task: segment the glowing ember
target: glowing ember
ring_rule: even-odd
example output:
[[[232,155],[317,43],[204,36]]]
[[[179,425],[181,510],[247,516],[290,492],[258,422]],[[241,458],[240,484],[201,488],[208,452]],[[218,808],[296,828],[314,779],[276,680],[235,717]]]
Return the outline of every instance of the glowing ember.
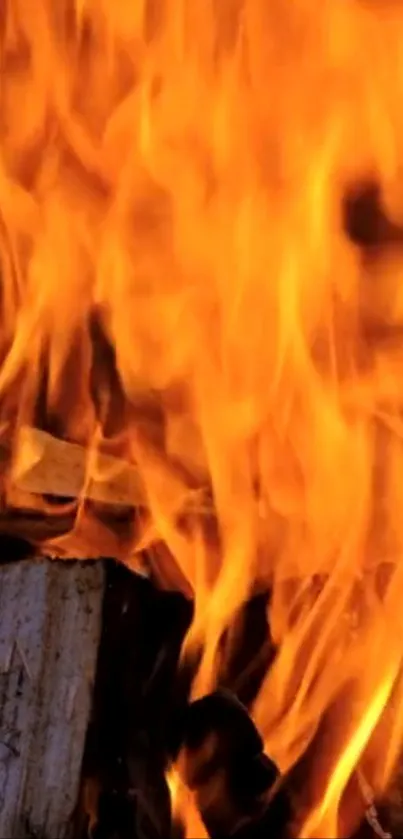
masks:
[[[119,544],[122,557],[131,561],[138,549],[159,542],[163,547],[162,575],[181,582],[195,593],[195,618],[185,650],[205,645],[193,696],[213,689],[221,656],[220,637],[243,602],[261,585],[272,588],[270,623],[279,652],[257,698],[253,714],[272,759],[286,772],[311,747],[312,757],[306,779],[309,835],[334,836],[349,779],[358,765],[378,795],[392,774],[402,743],[403,444],[402,402],[403,252],[397,230],[403,217],[402,157],[403,15],[398,3],[348,0],[132,0],[36,0],[3,0],[1,23],[0,231],[2,280],[0,393],[2,438],[10,445],[23,425],[36,426],[87,447],[89,482],[97,450],[135,465],[147,497],[134,539]],[[355,183],[376,181],[391,226],[372,221],[376,248],[357,225],[351,238],[344,227],[343,199]],[[104,544],[105,530],[83,502],[69,544],[83,535],[96,552]]]

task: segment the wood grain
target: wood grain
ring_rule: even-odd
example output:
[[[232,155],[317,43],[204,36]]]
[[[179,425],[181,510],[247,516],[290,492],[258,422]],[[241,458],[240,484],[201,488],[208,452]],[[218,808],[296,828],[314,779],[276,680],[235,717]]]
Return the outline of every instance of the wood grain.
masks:
[[[90,713],[93,684],[100,636],[104,580],[104,568],[102,563],[57,562],[38,558],[0,566],[0,837],[54,839],[73,839],[71,824],[77,797],[85,738]]]

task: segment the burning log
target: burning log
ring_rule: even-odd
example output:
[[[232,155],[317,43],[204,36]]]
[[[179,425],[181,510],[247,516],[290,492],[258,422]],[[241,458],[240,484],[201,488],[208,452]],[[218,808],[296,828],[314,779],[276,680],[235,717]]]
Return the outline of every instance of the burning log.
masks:
[[[88,453],[83,446],[56,438],[48,433],[34,427],[24,426],[19,432],[12,474],[12,483],[18,490],[35,495],[48,495],[61,498],[75,498],[80,496],[84,490],[87,498],[109,505],[133,507],[144,503],[145,493],[136,467],[122,459],[104,454],[97,454],[97,474],[103,478],[91,477],[86,481]]]
[[[138,836],[147,839],[165,839],[170,833],[170,798],[165,776],[167,756],[167,734],[172,724],[172,709],[175,699],[175,676],[181,644],[192,617],[192,604],[179,594],[160,591],[148,580],[130,572],[125,566],[111,561],[106,561],[106,586],[98,664],[93,697],[93,709],[83,764],[83,782],[81,816],[82,823],[74,839],[88,839],[89,815],[93,839],[131,839]]]
[[[184,717],[178,766],[184,781],[193,792],[204,824],[211,837],[235,836],[239,838],[246,836],[258,837],[269,834],[279,838],[288,836],[292,812],[290,800],[286,789],[281,781],[277,767],[263,751],[263,741],[245,707],[229,691],[219,690],[189,705]]]

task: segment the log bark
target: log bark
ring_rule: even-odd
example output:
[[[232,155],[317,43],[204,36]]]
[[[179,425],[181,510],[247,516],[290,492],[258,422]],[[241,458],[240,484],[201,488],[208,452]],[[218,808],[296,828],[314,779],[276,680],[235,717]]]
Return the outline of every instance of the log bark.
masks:
[[[0,837],[23,839],[37,837],[43,839],[73,839],[72,824],[79,786],[82,759],[91,703],[100,634],[104,579],[103,563],[58,562],[42,559],[21,561],[0,566]]]

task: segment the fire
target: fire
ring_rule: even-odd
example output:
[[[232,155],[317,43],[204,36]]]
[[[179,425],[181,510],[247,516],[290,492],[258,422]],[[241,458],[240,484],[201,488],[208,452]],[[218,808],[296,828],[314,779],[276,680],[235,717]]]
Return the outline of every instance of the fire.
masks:
[[[192,793],[183,782],[180,773],[175,767],[171,767],[167,774],[167,781],[171,798],[171,806],[173,822],[177,821],[186,825],[186,831],[188,836],[200,837],[200,839],[206,839],[207,833],[198,813],[197,807]]]
[[[32,424],[88,448],[88,472],[95,468],[94,453],[114,454],[136,466],[145,488],[144,514],[136,522],[130,544],[119,545],[124,559],[157,542],[164,546],[164,562],[195,596],[195,618],[184,652],[203,644],[203,655],[194,686],[194,696],[210,690],[216,683],[222,633],[253,590],[271,588],[270,624],[279,651],[256,700],[253,714],[269,752],[285,773],[311,748],[312,756],[306,792],[310,804],[305,824],[319,836],[334,836],[348,781],[359,765],[377,795],[385,789],[400,753],[403,735],[402,694],[403,491],[402,352],[402,247],[397,240],[366,254],[344,231],[342,207],[346,193],[365,178],[377,181],[385,212],[398,228],[403,217],[402,164],[403,15],[397,3],[360,0],[125,0],[36,0],[4,0],[1,21],[0,231],[1,284],[0,381],[2,438],[16,447],[19,429]],[[69,544],[81,533],[97,550],[106,531],[82,500]],[[3,490],[10,499],[13,472]]]

